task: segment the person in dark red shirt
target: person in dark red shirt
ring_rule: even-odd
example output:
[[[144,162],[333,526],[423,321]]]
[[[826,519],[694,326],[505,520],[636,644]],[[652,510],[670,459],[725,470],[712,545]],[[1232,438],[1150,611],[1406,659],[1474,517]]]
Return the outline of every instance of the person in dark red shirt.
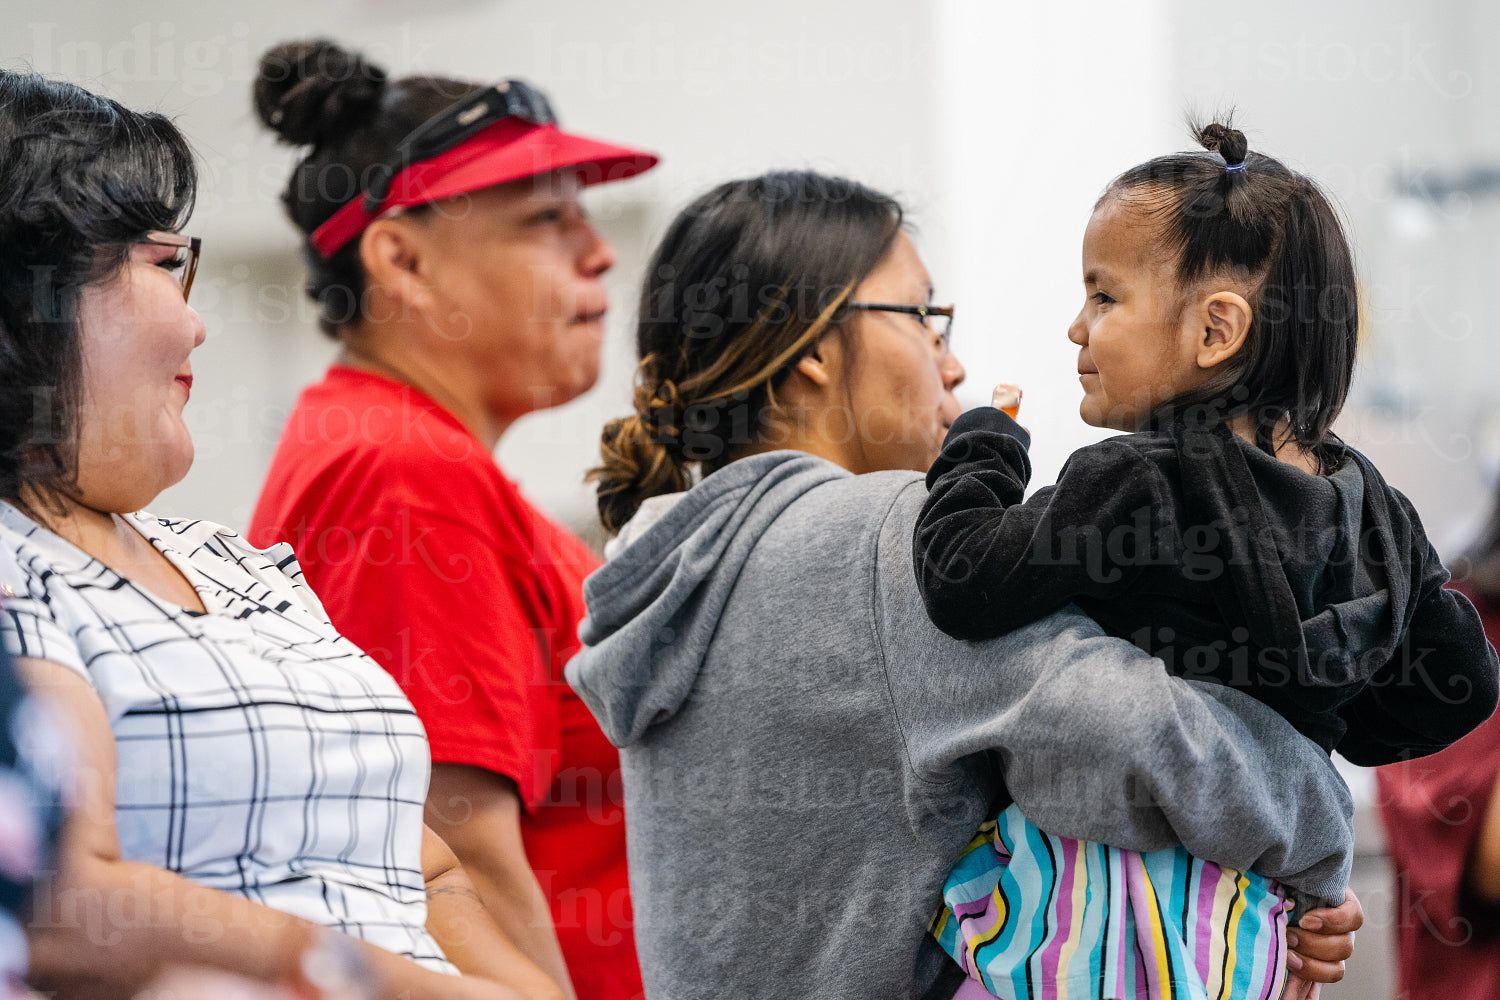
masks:
[[[389,80],[383,71],[328,41],[279,44],[264,55],[253,93],[257,113],[285,142],[312,147],[292,174],[282,202],[306,240],[309,293],[318,305],[321,328],[342,346],[325,378],[302,393],[285,429],[254,515],[249,537],[258,545],[289,541],[337,627],[395,676],[426,726],[434,761],[425,819],[454,849],[497,921],[560,985],[592,1000],[633,1000],[642,993],[630,904],[617,754],[561,676],[576,645],[583,579],[598,563],[587,547],[530,505],[496,465],[492,451],[507,428],[524,413],[572,400],[596,381],[606,297],[600,278],[614,263],[614,252],[590,225],[577,197],[582,186],[634,175],[656,164],[655,156],[560,131],[545,96],[518,80],[485,87],[430,76]]]
[[[1459,742],[1437,754],[1376,769],[1380,811],[1395,878],[1394,892],[1399,986],[1396,1000],[1492,1000],[1500,995],[1500,796],[1495,795],[1500,778],[1500,716],[1499,712]],[[1486,529],[1467,554],[1454,562],[1454,586],[1474,602],[1489,640],[1500,643],[1500,506],[1498,502]]]

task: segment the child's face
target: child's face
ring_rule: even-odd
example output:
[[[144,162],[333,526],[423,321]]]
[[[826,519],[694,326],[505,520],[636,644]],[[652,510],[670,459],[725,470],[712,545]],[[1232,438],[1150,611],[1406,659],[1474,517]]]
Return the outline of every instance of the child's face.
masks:
[[[1086,302],[1068,330],[1069,339],[1080,347],[1078,369],[1084,393],[1079,413],[1089,425],[1135,431],[1157,406],[1202,382],[1208,373],[1198,365],[1198,350],[1202,337],[1196,312],[1176,285],[1172,261],[1158,261],[1149,224],[1143,211],[1116,197],[1110,197],[1094,213],[1085,232],[1082,255]]]

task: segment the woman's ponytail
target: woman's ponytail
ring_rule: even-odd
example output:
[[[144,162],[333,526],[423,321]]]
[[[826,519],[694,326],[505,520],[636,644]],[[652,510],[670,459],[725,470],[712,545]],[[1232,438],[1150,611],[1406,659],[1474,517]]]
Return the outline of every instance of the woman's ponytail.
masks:
[[[633,414],[607,422],[601,435],[601,464],[587,473],[587,481],[597,483],[597,502],[601,522],[610,533],[618,532],[647,498],[686,490],[692,482],[688,463],[683,454],[682,406],[676,386],[669,378],[653,383],[643,378],[636,387]],[[650,357],[641,367],[643,373],[650,370]]]

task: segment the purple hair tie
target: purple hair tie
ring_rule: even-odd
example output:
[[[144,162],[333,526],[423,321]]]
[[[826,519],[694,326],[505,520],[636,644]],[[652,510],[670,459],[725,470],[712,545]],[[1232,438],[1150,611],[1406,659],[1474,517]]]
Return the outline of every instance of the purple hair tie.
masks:
[[[1232,164],[1227,164],[1225,168],[1225,173],[1240,173],[1244,171],[1246,166],[1244,162]]]

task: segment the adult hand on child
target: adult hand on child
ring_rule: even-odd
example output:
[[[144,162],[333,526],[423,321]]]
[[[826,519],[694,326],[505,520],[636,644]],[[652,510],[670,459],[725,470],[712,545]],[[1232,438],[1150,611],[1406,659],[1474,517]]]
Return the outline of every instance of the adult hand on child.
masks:
[[[1296,927],[1287,931],[1289,975],[1283,997],[1287,1000],[1318,1000],[1321,983],[1339,982],[1344,977],[1345,962],[1352,954],[1356,931],[1362,926],[1364,917],[1359,901],[1351,890],[1346,889],[1345,901],[1338,907],[1313,909],[1303,916]]]

